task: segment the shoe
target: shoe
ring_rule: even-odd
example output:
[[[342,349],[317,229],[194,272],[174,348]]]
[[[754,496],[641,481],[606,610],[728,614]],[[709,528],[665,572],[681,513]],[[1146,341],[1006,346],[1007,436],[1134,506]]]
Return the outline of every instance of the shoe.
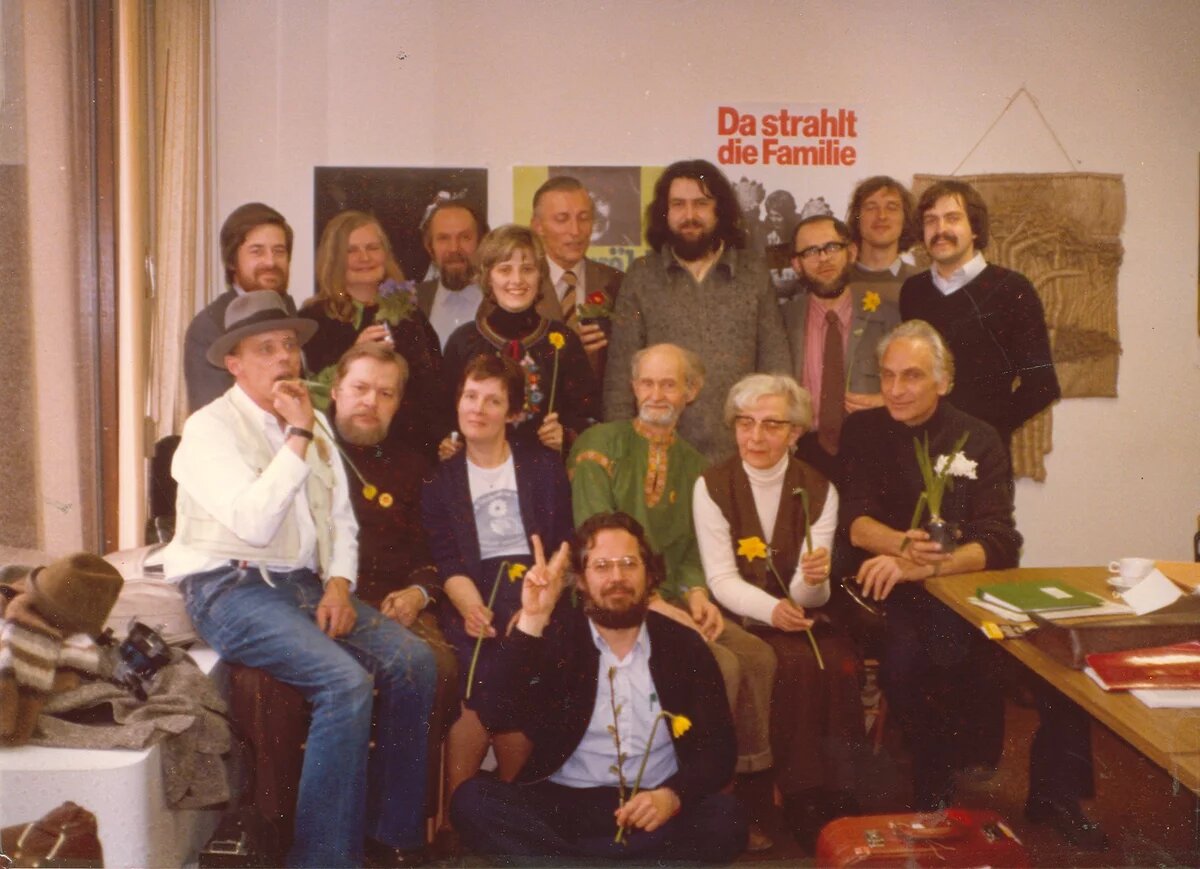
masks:
[[[1032,798],[1027,801],[1024,812],[1026,818],[1032,822],[1050,824],[1072,845],[1086,851],[1102,851],[1107,849],[1109,844],[1106,836],[1098,823],[1087,816],[1076,800],[1049,800]]]
[[[771,849],[774,845],[773,841],[759,823],[752,823],[749,828],[749,833],[746,851],[752,853],[762,852]]]
[[[819,789],[806,789],[796,794],[784,794],[784,817],[797,842],[810,853],[814,851],[816,840],[822,828],[829,819],[829,812]]]
[[[365,866],[380,869],[404,869],[423,866],[429,862],[429,855],[426,847],[408,848],[398,848],[390,846],[372,839],[367,839],[364,845],[364,859]]]

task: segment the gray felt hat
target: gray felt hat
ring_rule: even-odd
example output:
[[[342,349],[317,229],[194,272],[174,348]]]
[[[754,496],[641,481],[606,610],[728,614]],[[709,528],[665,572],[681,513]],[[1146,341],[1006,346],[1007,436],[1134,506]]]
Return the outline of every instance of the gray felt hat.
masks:
[[[225,330],[210,346],[206,358],[213,366],[224,368],[224,357],[230,353],[242,339],[263,332],[290,329],[295,331],[301,344],[306,343],[316,332],[317,324],[314,320],[290,315],[282,297],[276,292],[269,290],[260,290],[245,293],[232,300],[226,309],[224,326]]]

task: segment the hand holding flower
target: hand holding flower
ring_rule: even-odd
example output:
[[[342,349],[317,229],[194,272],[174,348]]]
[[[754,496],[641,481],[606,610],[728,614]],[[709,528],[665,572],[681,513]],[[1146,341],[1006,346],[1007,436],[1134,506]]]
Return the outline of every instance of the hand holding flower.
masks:
[[[812,619],[807,618],[804,609],[790,600],[780,600],[773,609],[771,619],[772,626],[782,631],[793,632],[810,629],[814,623]]]
[[[806,552],[801,555],[800,563],[805,583],[809,585],[820,585],[830,579],[831,559],[829,549],[822,547],[811,552]]]
[[[561,451],[564,440],[564,430],[557,413],[553,412],[547,414],[537,432],[539,440],[544,446],[555,451]]]
[[[614,811],[618,827],[638,829],[653,832],[680,811],[681,801],[673,790],[667,787],[662,787],[641,792]]]

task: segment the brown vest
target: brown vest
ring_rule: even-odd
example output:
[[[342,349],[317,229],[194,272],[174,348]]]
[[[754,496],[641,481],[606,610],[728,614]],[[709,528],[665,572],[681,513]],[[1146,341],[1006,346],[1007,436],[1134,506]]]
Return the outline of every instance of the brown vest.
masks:
[[[710,496],[729,523],[731,541],[739,569],[744,579],[774,596],[783,597],[783,591],[779,582],[769,570],[765,559],[760,557],[749,559],[742,555],[736,555],[741,539],[753,537],[766,541],[754,501],[749,480],[740,458],[736,456],[707,470],[703,475]],[[804,546],[804,512],[799,490],[804,489],[808,491],[811,522],[815,523],[824,508],[830,483],[827,478],[810,465],[794,457],[789,460],[784,477],[780,504],[768,554],[780,578],[786,586],[794,573]]]

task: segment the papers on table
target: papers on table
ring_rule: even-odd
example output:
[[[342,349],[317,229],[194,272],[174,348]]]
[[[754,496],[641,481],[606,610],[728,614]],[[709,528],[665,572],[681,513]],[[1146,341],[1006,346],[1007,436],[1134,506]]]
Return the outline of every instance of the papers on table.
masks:
[[[1183,596],[1183,592],[1160,571],[1156,568],[1137,584],[1121,593],[1121,597],[1126,601],[1137,615],[1143,615],[1167,607]]]

